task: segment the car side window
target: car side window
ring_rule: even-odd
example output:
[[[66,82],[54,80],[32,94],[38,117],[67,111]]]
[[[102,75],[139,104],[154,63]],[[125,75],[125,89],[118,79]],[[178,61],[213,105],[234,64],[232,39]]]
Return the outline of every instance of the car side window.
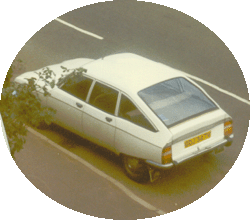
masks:
[[[70,94],[84,101],[86,100],[88,93],[89,90],[93,81],[93,80],[84,76],[78,77],[80,76],[75,76],[70,78],[69,78],[65,84],[61,87],[61,89]]]
[[[98,108],[99,109],[111,114],[113,114],[115,113],[116,103],[117,103],[118,91],[115,90],[109,87],[98,82],[96,82],[90,97],[89,104],[90,104]]]
[[[118,116],[131,122],[142,127],[147,129],[151,131],[156,131],[149,121],[148,121],[138,108],[129,100],[126,96],[122,95],[121,98],[119,112]]]

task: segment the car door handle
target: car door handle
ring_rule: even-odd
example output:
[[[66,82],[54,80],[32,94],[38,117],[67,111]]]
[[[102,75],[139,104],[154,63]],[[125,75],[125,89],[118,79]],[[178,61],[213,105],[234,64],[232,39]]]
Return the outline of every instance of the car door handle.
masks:
[[[107,122],[111,122],[112,120],[112,118],[107,117],[105,118]]]
[[[83,106],[82,104],[78,103],[76,103],[76,106],[80,108],[84,107]]]

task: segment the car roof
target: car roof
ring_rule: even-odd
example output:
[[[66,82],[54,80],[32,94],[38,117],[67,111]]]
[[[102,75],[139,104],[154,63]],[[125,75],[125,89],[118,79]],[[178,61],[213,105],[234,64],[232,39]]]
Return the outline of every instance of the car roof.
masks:
[[[165,65],[148,59],[135,54],[129,53],[122,53],[108,56],[97,60],[90,63],[84,66],[87,70],[87,74],[101,81],[124,91],[128,93],[136,93],[145,88],[163,81],[173,78],[183,76],[182,72]]]

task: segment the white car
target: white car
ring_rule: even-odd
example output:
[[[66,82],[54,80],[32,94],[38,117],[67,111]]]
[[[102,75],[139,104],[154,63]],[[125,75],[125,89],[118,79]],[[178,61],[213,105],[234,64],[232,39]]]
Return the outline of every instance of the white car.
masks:
[[[153,181],[158,176],[161,169],[168,169],[190,159],[212,151],[221,152],[225,146],[230,146],[233,138],[233,129],[232,118],[199,86],[180,71],[134,54],[122,53],[95,60],[79,58],[48,67],[56,73],[58,79],[63,73],[61,66],[71,69],[82,67],[88,71],[79,77],[72,74],[59,81],[54,88],[49,91],[52,96],[41,96],[43,105],[56,109],[55,123],[95,143],[108,149],[121,156],[126,174],[132,179],[139,182],[149,180]],[[37,77],[34,72],[28,72],[17,77],[15,81],[19,83],[27,83],[26,78]]]

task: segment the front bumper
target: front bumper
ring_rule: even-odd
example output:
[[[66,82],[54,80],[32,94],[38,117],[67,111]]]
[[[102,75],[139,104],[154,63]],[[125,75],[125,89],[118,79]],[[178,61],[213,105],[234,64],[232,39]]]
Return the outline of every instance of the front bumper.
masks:
[[[180,164],[184,162],[194,158],[202,155],[213,151],[216,153],[218,153],[224,150],[224,146],[228,147],[231,146],[233,139],[234,135],[233,134],[228,137],[227,137],[222,141],[218,142],[213,145],[209,146],[202,150],[197,151],[194,153],[190,155],[184,157],[177,160],[173,160],[173,162],[171,163],[165,164],[161,164],[148,160],[146,160],[146,163],[150,166],[154,168],[161,169],[168,169]]]

